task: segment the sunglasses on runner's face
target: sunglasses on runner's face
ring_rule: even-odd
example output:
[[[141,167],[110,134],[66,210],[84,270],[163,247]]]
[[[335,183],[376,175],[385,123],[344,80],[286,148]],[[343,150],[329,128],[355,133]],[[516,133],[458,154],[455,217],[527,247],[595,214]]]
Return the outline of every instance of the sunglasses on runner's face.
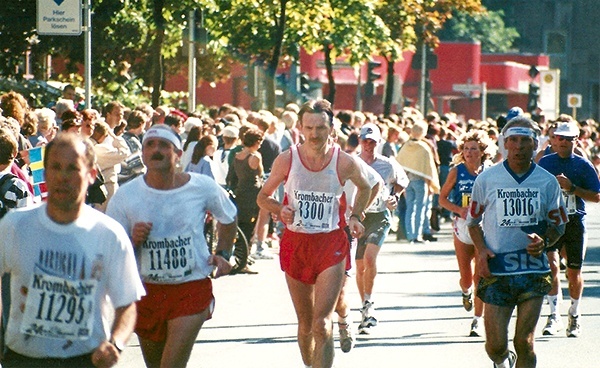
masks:
[[[576,137],[567,137],[563,136],[555,135],[556,139],[557,137],[559,141],[563,141],[564,140],[572,142],[576,140],[578,138]]]

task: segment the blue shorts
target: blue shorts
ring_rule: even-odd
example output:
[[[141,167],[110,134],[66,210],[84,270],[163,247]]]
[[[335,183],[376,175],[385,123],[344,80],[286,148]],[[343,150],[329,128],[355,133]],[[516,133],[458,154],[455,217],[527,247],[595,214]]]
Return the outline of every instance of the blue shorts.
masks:
[[[493,276],[489,278],[481,278],[477,290],[477,296],[486,303],[503,307],[513,307],[529,299],[537,297],[543,297],[550,291],[552,278],[551,273],[530,273],[526,274],[499,276]]]
[[[362,222],[365,229],[364,235],[358,239],[357,249],[355,258],[359,260],[363,258],[367,244],[374,244],[380,247],[382,246],[388,234],[391,227],[390,217],[391,217],[389,210],[384,212],[372,213],[367,213],[363,221]]]

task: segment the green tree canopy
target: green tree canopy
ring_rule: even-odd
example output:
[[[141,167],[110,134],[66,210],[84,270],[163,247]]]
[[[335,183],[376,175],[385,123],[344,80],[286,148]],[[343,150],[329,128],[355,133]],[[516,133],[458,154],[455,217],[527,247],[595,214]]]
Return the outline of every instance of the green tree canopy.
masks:
[[[456,12],[453,18],[448,21],[444,27],[439,33],[439,38],[443,41],[479,41],[483,52],[490,53],[500,53],[513,51],[513,43],[520,36],[514,27],[506,27],[503,19],[504,11],[500,10],[498,11],[488,11],[484,14],[471,14],[464,12]]]

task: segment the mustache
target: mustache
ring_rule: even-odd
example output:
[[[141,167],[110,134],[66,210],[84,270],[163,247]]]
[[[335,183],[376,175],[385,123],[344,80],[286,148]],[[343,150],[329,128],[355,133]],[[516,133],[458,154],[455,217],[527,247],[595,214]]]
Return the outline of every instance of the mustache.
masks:
[[[153,154],[150,158],[152,160],[162,160],[164,159],[164,155],[163,155],[159,153],[157,153]]]

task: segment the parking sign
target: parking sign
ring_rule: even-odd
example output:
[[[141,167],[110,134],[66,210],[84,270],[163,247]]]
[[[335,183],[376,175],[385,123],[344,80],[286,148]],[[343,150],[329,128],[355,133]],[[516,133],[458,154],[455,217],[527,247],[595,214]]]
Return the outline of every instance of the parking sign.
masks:
[[[81,0],[37,0],[37,33],[43,35],[69,35],[76,36],[81,34],[82,30],[82,5]]]

